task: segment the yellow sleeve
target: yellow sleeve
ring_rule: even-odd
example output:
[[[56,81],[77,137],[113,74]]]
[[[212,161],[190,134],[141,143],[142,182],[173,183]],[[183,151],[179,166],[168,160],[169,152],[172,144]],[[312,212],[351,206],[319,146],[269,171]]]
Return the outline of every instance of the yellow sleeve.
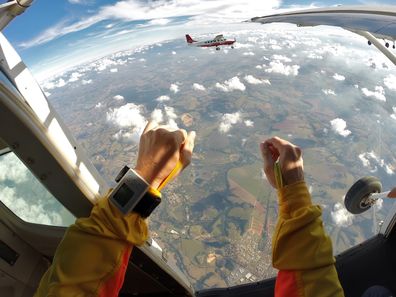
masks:
[[[107,198],[102,198],[92,211],[90,217],[78,219],[75,223],[69,227],[56,251],[52,264],[43,277],[34,297],[54,296],[58,297],[85,296],[117,296],[122,286],[131,251],[133,246],[143,244],[148,236],[148,228],[145,220],[136,213],[131,213],[127,215],[123,215],[111,204]]]
[[[279,270],[275,288],[275,296],[296,297],[339,297],[344,296],[343,290],[340,284],[334,264],[335,260],[333,256],[331,240],[325,233],[321,216],[322,212],[319,206],[312,205],[311,198],[306,186],[305,182],[301,181],[281,188],[278,193],[279,199],[279,216],[272,242],[273,250],[273,266]]]

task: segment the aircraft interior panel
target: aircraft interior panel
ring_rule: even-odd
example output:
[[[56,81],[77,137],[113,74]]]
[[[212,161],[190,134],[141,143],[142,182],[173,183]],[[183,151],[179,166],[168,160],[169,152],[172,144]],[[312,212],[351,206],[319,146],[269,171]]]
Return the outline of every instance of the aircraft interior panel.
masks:
[[[12,231],[0,220],[0,232],[1,236],[0,245],[0,291],[2,296],[17,297],[25,297],[32,296],[37,287],[41,277],[51,263],[43,257],[38,251],[33,248]]]

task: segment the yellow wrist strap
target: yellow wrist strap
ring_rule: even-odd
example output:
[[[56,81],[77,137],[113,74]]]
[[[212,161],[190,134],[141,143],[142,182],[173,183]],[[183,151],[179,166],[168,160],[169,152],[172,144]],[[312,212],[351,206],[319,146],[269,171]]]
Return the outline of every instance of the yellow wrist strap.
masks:
[[[278,159],[274,164],[274,172],[276,184],[278,190],[281,190],[279,189],[283,188],[283,183],[282,174],[279,161]]]
[[[183,165],[179,159],[175,167],[167,177],[162,181],[157,190],[160,191],[164,188],[166,184],[172,180],[183,168]]]

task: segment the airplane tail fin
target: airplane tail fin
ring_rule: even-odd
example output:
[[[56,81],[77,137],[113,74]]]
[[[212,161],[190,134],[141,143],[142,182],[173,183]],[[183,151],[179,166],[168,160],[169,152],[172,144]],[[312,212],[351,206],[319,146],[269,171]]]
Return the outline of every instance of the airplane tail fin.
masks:
[[[187,43],[191,44],[192,43],[196,42],[196,41],[192,39],[190,35],[186,34],[186,39]]]

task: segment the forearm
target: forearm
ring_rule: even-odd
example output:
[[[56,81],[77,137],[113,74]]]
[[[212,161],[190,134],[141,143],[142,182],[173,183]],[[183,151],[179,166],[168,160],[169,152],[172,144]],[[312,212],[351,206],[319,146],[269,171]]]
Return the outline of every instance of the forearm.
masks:
[[[305,182],[301,181],[285,187],[279,191],[279,198],[280,212],[277,226],[273,239],[273,266],[280,270],[277,281],[276,290],[276,296],[293,296],[292,293],[297,294],[294,296],[343,296],[343,291],[340,285],[334,264],[335,260],[332,253],[332,247],[330,238],[325,233],[321,216],[321,209],[317,206],[312,205],[310,195],[306,187]]]
[[[147,224],[138,214],[132,213],[124,216],[104,198],[93,209],[89,218],[78,219],[75,224],[69,227],[63,239],[58,247],[51,266],[42,278],[39,288],[35,296],[117,296],[122,285],[130,254],[133,246],[143,244],[147,238],[148,234]]]

